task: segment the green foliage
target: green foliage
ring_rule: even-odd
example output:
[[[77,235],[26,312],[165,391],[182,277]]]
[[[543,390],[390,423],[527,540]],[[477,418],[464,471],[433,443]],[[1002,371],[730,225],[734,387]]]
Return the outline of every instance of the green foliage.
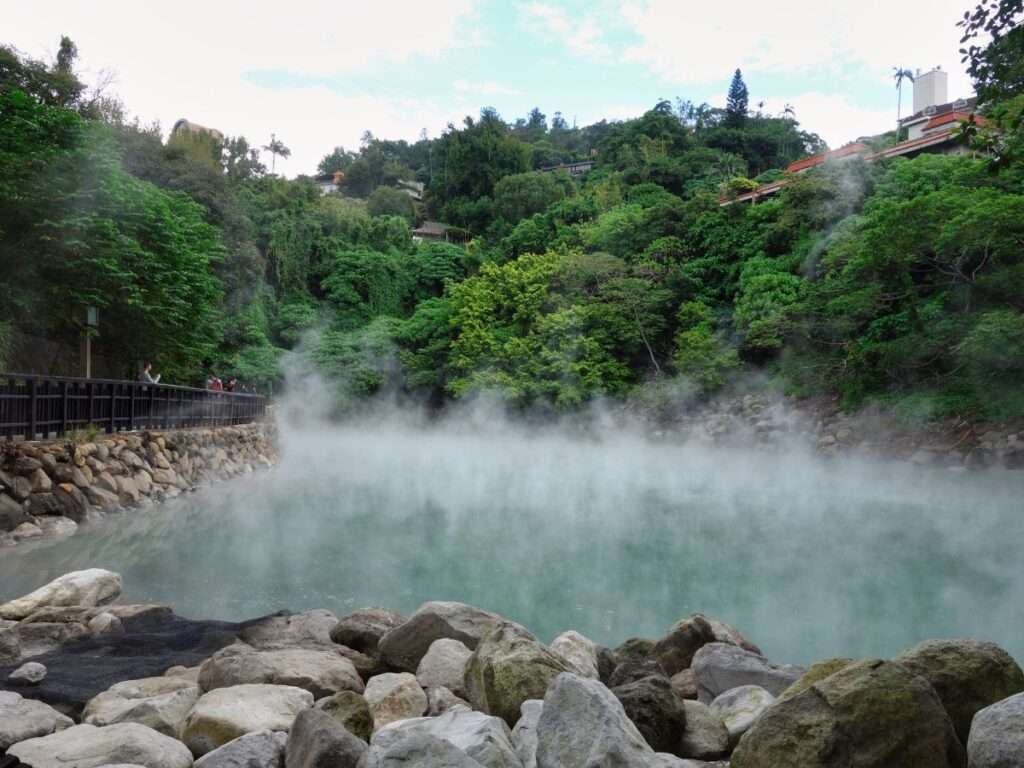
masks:
[[[405,192],[389,187],[381,186],[372,192],[367,201],[366,209],[370,216],[397,216],[403,218],[411,224],[415,219],[415,212],[412,198]]]
[[[742,129],[746,122],[748,110],[748,90],[743,80],[740,69],[736,69],[729,90],[727,98],[726,115],[724,123],[727,128]]]
[[[567,176],[559,177],[552,173],[535,172],[503,176],[494,186],[494,212],[507,226],[511,226],[532,215],[541,213],[554,203],[564,198],[573,191],[571,180]]]
[[[675,339],[674,367],[681,376],[693,382],[705,393],[711,393],[721,389],[729,377],[739,366],[739,359],[735,350],[729,347],[721,333],[716,331],[716,324],[710,308],[700,301],[691,301],[681,305],[677,313],[678,329]]]

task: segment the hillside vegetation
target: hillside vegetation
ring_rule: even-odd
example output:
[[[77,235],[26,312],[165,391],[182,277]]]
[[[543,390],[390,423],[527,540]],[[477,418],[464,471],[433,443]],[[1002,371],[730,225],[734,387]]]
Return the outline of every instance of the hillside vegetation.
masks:
[[[964,125],[963,140],[978,150],[970,155],[829,164],[793,179],[776,198],[721,207],[720,199],[780,177],[785,165],[825,147],[788,112],[777,116],[752,111],[738,70],[724,111],[686,102],[662,102],[634,120],[570,128],[558,114],[550,121],[538,110],[509,124],[490,108],[433,140],[387,141],[366,134],[358,152],[337,148],[321,161],[320,173],[340,172],[341,190],[324,196],[309,177],[290,180],[269,173],[245,138],[173,137],[164,144],[158,128],[128,121],[117,101],[88,93],[74,75],[75,45],[65,38],[56,63],[42,63],[0,48],[0,369],[21,337],[45,337],[76,345],[84,306],[99,306],[104,321],[96,350],[122,361],[127,376],[148,356],[168,380],[199,384],[210,369],[265,388],[280,381],[281,354],[301,344],[335,388],[340,406],[385,391],[438,404],[488,391],[516,406],[570,411],[600,396],[657,404],[667,397],[711,395],[752,371],[796,395],[837,394],[848,408],[879,400],[921,419],[950,414],[1003,419],[1024,415],[1024,176],[1020,4],[1012,11],[992,44],[969,52],[988,126]],[[411,229],[426,217],[453,225],[454,242],[414,242]],[[542,169],[582,158],[594,160],[595,168],[580,178]],[[394,188],[400,179],[427,185],[423,205]]]

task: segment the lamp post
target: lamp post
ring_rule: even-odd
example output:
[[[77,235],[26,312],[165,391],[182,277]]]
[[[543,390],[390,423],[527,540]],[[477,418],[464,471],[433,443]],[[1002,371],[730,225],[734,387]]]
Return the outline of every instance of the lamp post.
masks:
[[[91,338],[94,329],[98,328],[98,308],[90,306],[85,309],[85,326],[84,330],[85,340],[85,378],[91,378]]]

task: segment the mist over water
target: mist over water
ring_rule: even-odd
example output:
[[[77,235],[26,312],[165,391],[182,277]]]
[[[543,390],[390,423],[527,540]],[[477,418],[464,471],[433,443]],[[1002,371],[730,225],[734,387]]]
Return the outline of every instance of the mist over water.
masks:
[[[518,428],[496,420],[474,419],[424,427],[394,418],[325,428],[320,421],[282,427],[282,462],[277,468],[146,509],[115,516],[64,541],[24,546],[0,553],[0,599],[21,594],[72,568],[105,567],[122,573],[129,600],[169,602],[184,616],[241,620],[281,609],[329,608],[340,614],[370,604],[410,612],[427,599],[459,600],[494,610],[529,627],[546,641],[569,627],[611,646],[631,636],[658,637],[678,618],[698,610],[735,624],[776,660],[803,663],[834,655],[891,655],[925,638],[963,636],[994,640],[1024,660],[1024,575],[1019,562],[1024,533],[1024,482],[1019,473],[956,474],[860,460],[823,461],[799,450],[748,453],[651,442],[636,432],[606,430],[575,437],[557,429]]]

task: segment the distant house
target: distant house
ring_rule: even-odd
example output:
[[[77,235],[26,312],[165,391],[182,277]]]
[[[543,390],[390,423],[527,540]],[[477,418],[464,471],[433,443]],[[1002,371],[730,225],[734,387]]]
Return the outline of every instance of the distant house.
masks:
[[[417,202],[422,201],[425,190],[425,184],[417,181],[401,179],[397,181],[396,187],[405,192]]]
[[[224,135],[221,131],[194,123],[183,118],[176,121],[173,126],[170,133],[170,137],[184,137],[184,136],[196,138],[203,137],[209,137],[220,143],[224,140]]]
[[[421,225],[412,231],[413,240],[432,240],[449,241],[449,231],[453,228],[448,225],[439,222],[431,221],[424,221]]]
[[[320,195],[324,195],[338,191],[345,177],[344,171],[337,171],[331,174],[319,174],[313,178],[320,191]]]
[[[592,158],[585,160],[545,167],[540,170],[551,173],[562,171],[566,172],[569,176],[574,177],[581,176],[593,169],[596,163]]]

